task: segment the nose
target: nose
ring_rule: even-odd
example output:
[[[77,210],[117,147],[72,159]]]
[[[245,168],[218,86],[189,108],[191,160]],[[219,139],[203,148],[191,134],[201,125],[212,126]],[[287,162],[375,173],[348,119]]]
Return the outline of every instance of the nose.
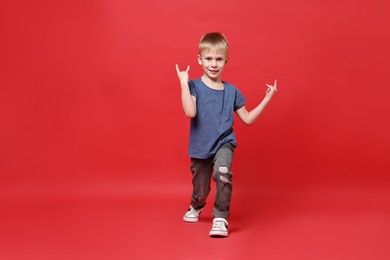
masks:
[[[214,67],[218,66],[217,65],[217,64],[216,60],[212,60],[211,66]]]

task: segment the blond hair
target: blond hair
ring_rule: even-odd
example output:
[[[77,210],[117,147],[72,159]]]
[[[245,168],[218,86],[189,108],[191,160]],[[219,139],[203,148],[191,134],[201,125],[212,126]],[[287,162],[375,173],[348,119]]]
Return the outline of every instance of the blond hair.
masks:
[[[204,35],[202,37],[199,44],[199,53],[200,53],[205,50],[216,49],[219,51],[228,51],[228,43],[225,36],[222,34],[218,32],[212,32]]]

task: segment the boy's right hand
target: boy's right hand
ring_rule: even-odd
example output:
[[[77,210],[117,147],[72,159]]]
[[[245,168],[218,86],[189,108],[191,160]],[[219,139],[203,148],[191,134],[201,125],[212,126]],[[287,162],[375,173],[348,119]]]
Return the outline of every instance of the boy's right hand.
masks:
[[[190,66],[187,66],[187,69],[184,71],[180,71],[177,63],[176,65],[176,69],[178,77],[181,83],[185,83],[187,84],[189,80],[189,74],[188,72],[190,68]]]

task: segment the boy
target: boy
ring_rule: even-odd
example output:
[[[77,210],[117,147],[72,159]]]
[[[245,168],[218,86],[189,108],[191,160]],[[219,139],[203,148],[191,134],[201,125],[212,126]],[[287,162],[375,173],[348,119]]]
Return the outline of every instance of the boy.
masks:
[[[185,115],[191,119],[190,130],[189,155],[191,159],[191,166],[193,190],[189,209],[182,219],[187,222],[196,222],[206,203],[210,190],[210,181],[212,177],[216,184],[216,193],[213,214],[214,218],[212,228],[208,235],[212,237],[228,237],[228,218],[230,214],[230,205],[232,190],[232,177],[231,168],[234,151],[237,144],[234,132],[232,127],[234,122],[234,111],[246,125],[252,124],[262,112],[277,90],[277,80],[273,85],[269,85],[265,96],[261,103],[250,112],[244,106],[246,100],[236,87],[221,80],[221,75],[228,61],[228,44],[226,38],[220,33],[208,33],[202,37],[199,46],[198,64],[203,68],[203,76],[195,80],[189,80],[189,65],[185,71],[180,71],[176,63],[176,71],[180,81],[182,105]]]

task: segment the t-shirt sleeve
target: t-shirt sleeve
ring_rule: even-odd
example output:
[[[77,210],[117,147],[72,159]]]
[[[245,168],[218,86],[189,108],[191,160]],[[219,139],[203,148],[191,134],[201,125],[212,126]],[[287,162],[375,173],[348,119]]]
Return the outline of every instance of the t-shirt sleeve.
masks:
[[[189,82],[189,86],[190,94],[193,96],[198,97],[197,90],[195,86],[195,84],[191,79]]]
[[[234,111],[238,110],[239,109],[244,106],[244,105],[246,101],[245,97],[244,97],[240,91],[236,88],[235,91],[235,98]]]

